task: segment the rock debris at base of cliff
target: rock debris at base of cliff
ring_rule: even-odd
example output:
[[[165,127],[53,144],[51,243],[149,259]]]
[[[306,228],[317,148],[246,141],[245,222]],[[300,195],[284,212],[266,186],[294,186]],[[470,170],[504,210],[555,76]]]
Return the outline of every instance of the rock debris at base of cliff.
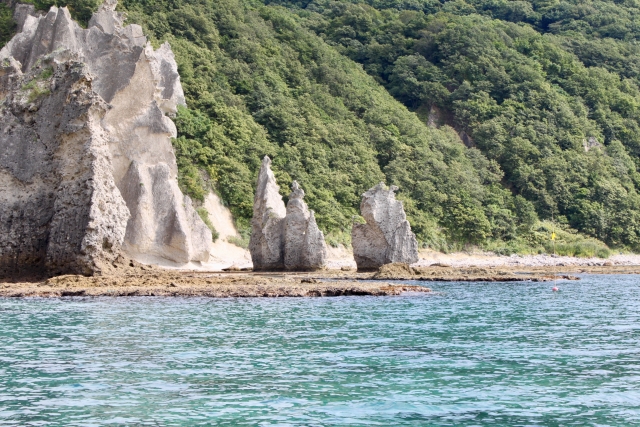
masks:
[[[364,295],[377,296],[396,296],[407,292],[416,293],[430,293],[430,289],[424,286],[347,280],[321,281],[293,275],[286,277],[264,277],[248,275],[206,275],[190,273],[162,272],[155,271],[144,274],[132,274],[119,278],[100,276],[88,277],[73,275],[68,275],[51,278],[45,281],[31,282],[0,282],[0,297],[77,297],[114,296],[213,297],[217,298],[236,297],[320,297]]]

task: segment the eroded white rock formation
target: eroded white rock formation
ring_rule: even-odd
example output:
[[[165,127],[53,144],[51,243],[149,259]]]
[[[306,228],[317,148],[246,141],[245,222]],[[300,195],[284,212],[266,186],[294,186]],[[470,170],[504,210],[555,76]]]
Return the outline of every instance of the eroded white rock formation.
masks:
[[[129,212],[114,182],[109,159],[108,142],[99,125],[108,105],[91,89],[91,77],[80,63],[58,65],[50,77],[42,78],[48,71],[36,67],[23,76],[18,62],[11,59],[2,62],[0,82],[0,95],[3,100],[0,112],[0,273],[48,271],[55,273],[69,272],[92,273],[101,261],[114,255],[124,238]]]
[[[251,254],[254,270],[315,270],[324,268],[326,261],[326,248],[323,233],[318,229],[313,212],[309,210],[303,200],[304,192],[294,180],[290,198],[286,208],[279,191],[275,177],[270,167],[272,161],[265,155],[260,169],[254,201],[254,209],[252,223],[252,231],[249,248]]]
[[[252,229],[249,246],[254,270],[280,270],[284,268],[284,237],[283,233],[284,219],[286,215],[286,208],[281,195],[274,175],[270,167],[271,161],[269,157],[265,155],[259,172],[256,191],[254,198]]]
[[[292,185],[292,190],[286,208],[286,216],[284,222],[285,245],[284,250],[284,264],[286,270],[300,270],[305,271],[322,269],[326,266],[327,250],[323,233],[317,226],[315,219],[314,212],[309,210],[304,200],[304,192],[295,180]]]
[[[352,230],[352,244],[355,260],[359,270],[376,269],[385,264],[394,263],[404,263],[411,264],[418,261],[418,252],[417,241],[406,218],[402,202],[395,199],[396,187],[387,188],[384,183],[380,183],[363,194],[360,210],[366,222],[365,224],[354,224]]]
[[[100,270],[99,264],[113,258],[122,248],[128,256],[150,255],[178,262],[207,261],[211,242],[211,233],[177,185],[177,165],[170,138],[177,134],[171,118],[178,105],[184,105],[184,97],[174,57],[167,43],[154,51],[137,25],[122,26],[123,16],[115,10],[115,0],[106,0],[85,30],[72,20],[67,9],[52,7],[46,15],[36,16],[32,6],[17,5],[15,15],[20,31],[0,52],[0,202],[0,271],[7,273],[42,269],[51,273],[68,272],[93,273]]]

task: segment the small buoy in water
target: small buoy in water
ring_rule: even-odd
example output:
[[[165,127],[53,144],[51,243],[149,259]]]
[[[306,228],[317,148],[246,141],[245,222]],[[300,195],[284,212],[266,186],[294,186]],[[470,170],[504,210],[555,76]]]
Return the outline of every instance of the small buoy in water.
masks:
[[[552,291],[556,292],[559,291],[559,288],[557,287],[554,287],[553,286]]]

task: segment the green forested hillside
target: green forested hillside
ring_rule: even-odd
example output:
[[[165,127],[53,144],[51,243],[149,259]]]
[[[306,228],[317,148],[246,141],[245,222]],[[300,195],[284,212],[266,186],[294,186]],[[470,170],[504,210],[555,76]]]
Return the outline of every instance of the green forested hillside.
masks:
[[[637,168],[640,164],[640,102],[637,39],[640,35],[640,8],[635,2],[579,1],[531,2],[519,1],[383,2],[379,1],[357,2],[318,0],[310,2],[278,2],[296,8],[306,25],[347,56],[358,62],[399,100],[427,121],[431,110],[438,112],[442,121],[469,135],[473,144],[489,158],[498,161],[504,174],[503,186],[533,202],[540,218],[554,217],[581,231],[615,245],[638,247],[640,232],[638,225],[640,201],[637,192],[640,181]],[[594,140],[603,146],[585,152],[585,146]]]
[[[640,19],[635,3],[544,1],[537,2],[488,0],[439,2],[434,0],[301,1],[215,0],[127,0],[120,4],[131,22],[141,23],[154,44],[169,40],[176,55],[188,105],[177,116],[179,136],[175,143],[183,188],[197,200],[212,186],[230,207],[241,229],[248,230],[256,174],[262,155],[271,155],[283,195],[294,178],[302,184],[320,225],[331,241],[347,241],[353,214],[357,214],[361,193],[380,180],[398,185],[414,231],[423,244],[442,249],[470,243],[513,250],[549,245],[545,224],[538,221],[552,218],[570,233],[561,233],[566,242],[581,239],[572,229],[616,247],[640,250],[640,174],[640,91],[638,87]],[[92,0],[71,0],[73,14],[84,20],[96,5]],[[11,28],[10,22],[3,18],[0,29]]]
[[[451,128],[435,129],[427,126],[398,102],[357,64],[343,56],[302,25],[299,17],[284,9],[235,0],[191,4],[180,8],[148,6],[137,1],[123,3],[132,21],[143,23],[158,40],[169,40],[177,56],[190,110],[182,110],[177,121],[180,136],[176,142],[183,174],[182,183],[197,198],[203,183],[198,169],[205,170],[243,228],[247,229],[252,210],[253,187],[261,156],[268,153],[274,160],[274,169],[285,196],[292,179],[298,180],[305,188],[309,205],[315,210],[319,225],[328,233],[330,240],[347,240],[353,215],[357,215],[361,193],[381,180],[399,186],[414,230],[422,242],[440,247],[450,242],[482,243],[489,238],[514,238],[519,226],[528,227],[532,224],[533,206],[522,198],[516,198],[499,183],[503,176],[496,162],[490,161],[477,150],[467,150]]]
[[[176,142],[183,171],[183,183],[196,196],[201,185],[199,169],[204,169],[241,224],[247,228],[252,211],[254,181],[262,155],[268,154],[274,158],[274,169],[285,196],[292,179],[298,180],[306,190],[308,203],[316,212],[319,225],[335,239],[348,235],[353,215],[357,214],[361,193],[381,180],[400,185],[414,228],[422,241],[441,245],[446,238],[478,242],[492,236],[513,235],[519,223],[514,213],[515,198],[498,183],[501,178],[497,164],[490,162],[477,151],[465,149],[451,129],[438,130],[427,127],[413,114],[397,102],[356,64],[341,55],[315,35],[301,26],[297,17],[281,8],[272,8],[233,0],[180,8],[176,11],[151,13],[140,9],[140,3],[125,4],[132,20],[145,23],[158,40],[169,40],[176,53],[190,109],[181,111],[177,123],[181,135]],[[492,212],[484,209],[493,198],[498,201]],[[441,233],[440,224],[449,227],[450,235]],[[522,210],[529,206],[522,200]]]

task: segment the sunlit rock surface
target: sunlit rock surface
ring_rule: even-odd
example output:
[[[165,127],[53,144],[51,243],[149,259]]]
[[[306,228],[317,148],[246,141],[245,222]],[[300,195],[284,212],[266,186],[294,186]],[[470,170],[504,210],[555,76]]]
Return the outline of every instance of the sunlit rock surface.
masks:
[[[317,226],[313,211],[309,210],[304,200],[304,192],[294,180],[288,203],[285,207],[274,175],[270,168],[271,160],[265,156],[259,173],[256,192],[254,200],[254,210],[252,222],[252,232],[249,246],[254,270],[291,270],[308,271],[322,269],[326,266],[327,252],[323,234]]]
[[[129,256],[151,255],[177,262],[207,261],[211,242],[211,233],[177,185],[177,166],[170,138],[176,136],[176,128],[170,118],[185,101],[174,57],[167,43],[154,51],[137,25],[122,26],[123,16],[115,10],[115,2],[108,0],[91,19],[87,30],[72,20],[67,9],[54,7],[45,15],[36,15],[32,6],[18,5],[14,11],[20,32],[0,51],[0,230],[0,272],[7,273],[35,271],[95,273],[100,271],[99,263],[109,260],[122,250]]]
[[[317,226],[313,211],[309,210],[304,200],[304,192],[295,180],[292,185],[292,189],[286,209],[286,214],[284,226],[285,239],[285,269],[306,271],[323,269],[326,265],[327,251],[323,233]]]
[[[385,264],[394,263],[402,263],[411,264],[418,261],[418,254],[417,241],[406,218],[402,202],[395,200],[395,193],[397,187],[386,188],[385,184],[381,183],[363,194],[361,205],[361,215],[365,218],[366,224],[354,224],[352,230],[352,243],[355,260],[359,270],[376,269]]]
[[[256,191],[254,198],[252,229],[249,246],[254,270],[284,270],[284,219],[286,215],[286,208],[281,195],[274,175],[270,167],[271,161],[269,157],[265,155],[259,172]]]

